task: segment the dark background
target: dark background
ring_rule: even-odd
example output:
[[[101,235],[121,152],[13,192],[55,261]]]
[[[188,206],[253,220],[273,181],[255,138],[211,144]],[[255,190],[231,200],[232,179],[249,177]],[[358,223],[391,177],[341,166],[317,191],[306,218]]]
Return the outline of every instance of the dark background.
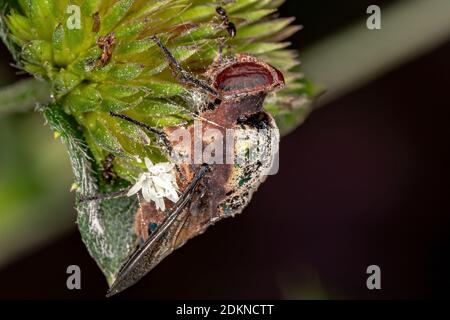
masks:
[[[116,298],[238,299],[355,298],[372,299],[449,297],[450,273],[450,200],[450,137],[448,87],[450,83],[450,41],[437,49],[392,71],[368,85],[334,101],[313,112],[304,125],[281,141],[280,172],[268,180],[255,195],[253,201],[241,216],[223,221],[167,258],[142,281]],[[103,298],[107,289],[103,275],[88,254],[74,225],[72,231],[0,270],[0,298]],[[365,1],[345,1],[345,7],[338,1],[290,1],[280,10],[283,16],[295,15],[306,28],[292,39],[296,46],[303,48],[362,17],[369,3]],[[66,290],[66,267],[71,264],[80,265],[82,272],[82,291]],[[381,290],[366,289],[366,267],[372,264],[381,266]],[[1,62],[5,68],[10,58],[2,47]],[[387,4],[394,1],[382,1],[377,4]]]

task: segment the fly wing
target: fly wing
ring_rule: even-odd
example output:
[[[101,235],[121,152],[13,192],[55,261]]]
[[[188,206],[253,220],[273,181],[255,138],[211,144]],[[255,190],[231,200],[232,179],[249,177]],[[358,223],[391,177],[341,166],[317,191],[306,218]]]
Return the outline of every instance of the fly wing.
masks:
[[[122,267],[115,281],[106,295],[111,296],[120,292],[133,285],[143,277],[161,261],[172,252],[195,234],[191,234],[188,238],[183,237],[179,237],[180,231],[187,225],[206,226],[202,230],[206,229],[210,219],[209,215],[204,213],[194,216],[190,215],[190,211],[187,207],[195,193],[195,190],[200,181],[209,169],[208,165],[203,165],[197,172],[194,178],[189,184],[178,201],[170,211],[164,221],[149,237],[141,247],[136,250]]]

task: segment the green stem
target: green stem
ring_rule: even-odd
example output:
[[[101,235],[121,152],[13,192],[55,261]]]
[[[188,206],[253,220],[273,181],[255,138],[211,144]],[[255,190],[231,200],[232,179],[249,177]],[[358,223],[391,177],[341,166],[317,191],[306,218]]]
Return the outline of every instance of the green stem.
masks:
[[[34,108],[38,104],[47,104],[50,100],[50,88],[48,83],[32,78],[19,81],[13,84],[0,89],[0,116],[11,113],[20,112],[20,111],[24,112]]]

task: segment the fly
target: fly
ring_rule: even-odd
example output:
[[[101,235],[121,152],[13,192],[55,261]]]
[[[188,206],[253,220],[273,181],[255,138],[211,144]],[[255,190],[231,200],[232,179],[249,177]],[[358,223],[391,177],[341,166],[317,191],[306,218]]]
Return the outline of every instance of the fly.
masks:
[[[209,226],[222,219],[240,213],[250,200],[254,191],[265,179],[278,149],[279,136],[268,134],[266,142],[262,146],[265,151],[261,159],[255,162],[238,165],[226,163],[177,163],[177,179],[180,185],[181,195],[173,205],[169,204],[163,215],[154,213],[158,212],[153,202],[145,202],[138,211],[136,217],[139,221],[138,235],[144,242],[129,258],[121,268],[107,295],[111,296],[124,290],[137,282],[174,250],[180,247],[189,239],[204,232]],[[205,108],[200,108],[197,119],[201,122],[203,130],[216,129],[225,136],[228,129],[251,136],[262,129],[278,133],[274,119],[263,108],[264,99],[269,92],[281,89],[284,85],[284,78],[279,70],[252,56],[245,54],[238,54],[222,63],[213,63],[205,74],[206,81],[193,76],[180,65],[157,36],[152,37],[165,56],[173,72],[182,83],[195,89],[205,96]],[[164,144],[169,144],[168,148],[179,153],[190,153],[192,146],[182,146],[168,138],[176,128],[155,129],[123,114],[111,113],[111,115],[139,126],[152,133],[160,136]],[[98,195],[83,200],[106,199],[109,195]],[[123,196],[130,192],[130,188],[116,193],[111,196]],[[185,129],[192,134],[195,129],[195,125],[190,125]],[[242,153],[242,147],[235,143],[236,154]]]

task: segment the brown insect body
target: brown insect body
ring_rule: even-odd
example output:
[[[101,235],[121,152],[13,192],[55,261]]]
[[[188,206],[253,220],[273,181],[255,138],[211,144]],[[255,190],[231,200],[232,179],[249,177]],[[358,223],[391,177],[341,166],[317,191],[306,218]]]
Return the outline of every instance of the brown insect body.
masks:
[[[200,114],[203,141],[203,145],[207,145],[211,142],[204,133],[211,129],[219,130],[224,138],[227,134],[226,129],[239,129],[250,130],[255,129],[255,124],[251,116],[259,115],[258,124],[268,129],[275,128],[275,123],[272,117],[262,110],[265,97],[268,92],[279,89],[285,84],[282,74],[276,69],[250,55],[240,54],[230,61],[219,66],[213,65],[205,75],[209,78],[213,88],[218,91],[222,100],[219,106],[212,110],[206,110]],[[250,175],[248,168],[244,167],[239,169],[232,164],[214,164],[213,170],[205,176],[203,187],[206,191],[200,199],[193,199],[190,206],[191,216],[204,215],[196,218],[208,222],[226,215],[230,216],[240,212],[235,210],[225,213],[221,204],[225,203],[231,195],[235,196],[236,190],[235,185],[241,175]],[[194,175],[197,165],[181,164],[180,168],[184,177],[178,179],[182,190]],[[200,228],[191,228],[194,226],[203,224],[186,222],[185,226],[190,226],[191,232],[182,232],[185,236],[179,235],[179,239],[190,238],[187,233],[194,235],[200,232]],[[180,148],[177,142],[173,142],[174,149],[183,154],[192,154],[194,147],[194,141],[191,141],[190,150],[183,150],[184,146]],[[136,223],[143,223],[147,225],[154,223],[160,225],[160,219],[151,220],[153,215],[147,215],[147,219],[137,218]],[[195,137],[194,124],[187,128],[191,137]],[[178,128],[167,128],[166,132],[170,138],[171,132]],[[258,177],[254,183],[259,185],[264,177]],[[256,189],[257,186],[251,185],[240,189]],[[145,239],[148,233],[137,233]],[[227,152],[224,142],[223,155]],[[250,199],[251,193],[246,190]],[[171,203],[166,203],[169,208]]]
[[[115,32],[112,32],[100,37],[97,40],[97,44],[101,50],[102,50],[101,55],[97,62],[100,67],[102,67],[106,65],[110,60],[112,56],[114,46],[116,42]]]
[[[193,237],[202,233],[211,225],[223,218],[233,216],[241,212],[251,198],[253,193],[266,178],[265,174],[272,164],[273,153],[271,150],[260,163],[238,166],[231,164],[212,164],[209,171],[197,185],[190,199],[190,204],[179,213],[176,218],[167,228],[163,236],[154,239],[134,255],[132,269],[129,265],[123,266],[125,271],[117,285],[111,288],[110,295],[121,291],[139,280],[169,254]],[[203,133],[210,129],[219,130],[225,138],[227,129],[242,129],[245,133],[263,128],[272,129],[277,127],[274,120],[269,114],[263,111],[263,103],[267,93],[282,88],[284,84],[283,76],[277,69],[249,55],[241,54],[220,65],[213,64],[206,74],[210,84],[219,93],[220,104],[212,110],[206,110],[200,113]],[[151,227],[160,226],[164,221],[164,217],[157,213],[153,204],[147,203],[138,210],[135,223],[138,236],[145,240],[152,232]],[[178,178],[181,189],[184,193],[187,185],[186,181],[191,181],[201,166],[190,164],[180,164],[182,176]],[[165,132],[169,134],[176,128],[167,128]],[[194,125],[187,129],[194,135]],[[180,153],[193,151],[178,149]],[[210,96],[211,101],[217,100],[217,97]],[[177,149],[177,142],[172,145]],[[165,203],[170,208],[173,204]],[[187,148],[193,148],[193,143]]]

